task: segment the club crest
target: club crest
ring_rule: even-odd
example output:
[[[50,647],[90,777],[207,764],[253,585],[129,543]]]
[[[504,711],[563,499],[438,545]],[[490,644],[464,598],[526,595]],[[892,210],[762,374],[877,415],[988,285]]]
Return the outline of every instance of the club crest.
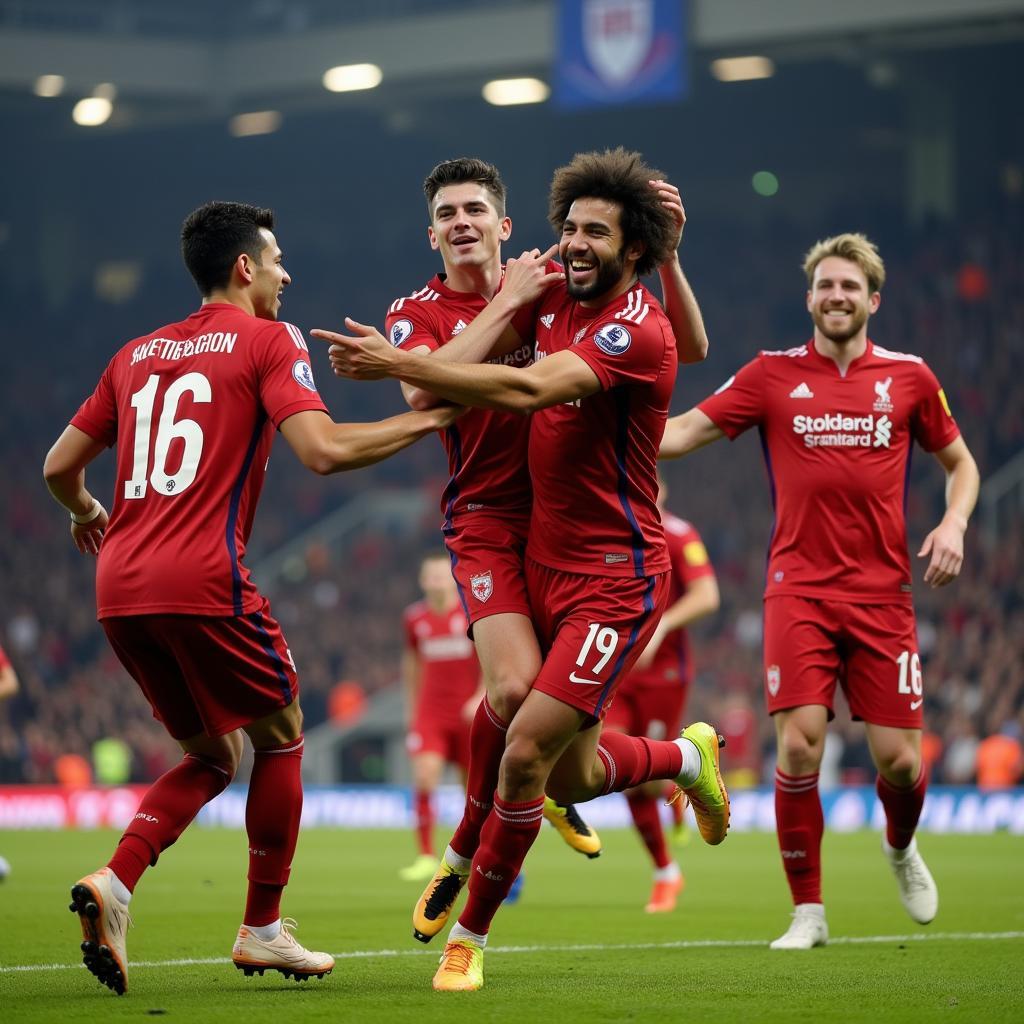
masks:
[[[470,577],[470,586],[474,597],[482,603],[487,601],[492,595],[493,591],[493,578],[490,570],[481,574],[475,575]]]
[[[767,667],[766,674],[767,687],[771,696],[774,697],[778,694],[781,684],[781,671],[779,665],[772,665]]]

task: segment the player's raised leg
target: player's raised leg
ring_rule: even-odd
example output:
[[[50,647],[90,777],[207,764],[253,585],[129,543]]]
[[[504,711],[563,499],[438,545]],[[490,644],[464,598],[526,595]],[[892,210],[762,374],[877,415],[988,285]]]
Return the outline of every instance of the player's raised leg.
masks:
[[[281,711],[244,727],[254,746],[254,760],[246,808],[246,827],[249,843],[249,883],[244,917],[232,950],[232,962],[247,975],[273,970],[298,981],[331,973],[335,960],[326,953],[307,950],[295,940],[292,931],[297,927],[293,919],[281,920],[280,905],[297,841],[303,799],[301,777],[303,742],[301,710],[296,699]]]

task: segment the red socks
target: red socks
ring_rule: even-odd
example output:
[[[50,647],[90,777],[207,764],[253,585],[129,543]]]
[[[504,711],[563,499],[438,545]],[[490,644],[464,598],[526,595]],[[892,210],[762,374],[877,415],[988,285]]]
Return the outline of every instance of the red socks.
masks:
[[[493,797],[493,812],[488,816],[480,837],[479,847],[473,859],[468,885],[469,895],[466,906],[458,920],[463,927],[479,935],[487,934],[493,917],[508,894],[540,829],[543,813],[544,797],[521,803],[505,802],[495,793]]]
[[[493,796],[497,786],[500,763],[504,752],[508,725],[495,712],[485,696],[478,707],[470,732],[470,761],[466,786],[466,801],[463,817],[449,845],[456,853],[468,859],[474,856],[481,842],[481,832],[491,810]]]
[[[414,808],[418,846],[420,854],[433,855],[432,833],[434,821],[431,795],[428,791],[416,790],[414,797]]]
[[[249,884],[243,923],[255,927],[271,924],[279,918],[281,894],[287,882],[296,845],[303,801],[301,774],[301,764],[304,741],[301,737],[276,747],[255,751],[246,809],[246,827],[249,843]]]
[[[776,829],[783,862],[794,905],[822,902],[820,850],[824,826],[822,809],[818,789],[818,773],[792,777],[776,767],[775,791]]]
[[[636,828],[651,856],[656,868],[666,868],[671,862],[668,853],[657,799],[641,793],[634,792],[627,794],[628,805]]]
[[[182,761],[159,778],[145,794],[134,818],[126,830],[108,866],[129,891],[133,891],[146,868],[155,865],[160,854],[175,842],[203,806],[225,789],[233,777],[230,765],[206,759],[194,754],[186,754]]]
[[[897,787],[879,775],[876,782],[876,791],[886,815],[886,839],[891,847],[898,850],[905,849],[911,842],[921,814],[927,787],[927,776],[923,766],[917,780],[911,787]]]
[[[676,743],[626,735],[618,732],[608,731],[601,735],[597,753],[605,768],[605,784],[599,795],[626,790],[653,779],[670,779],[676,777],[682,769],[682,753]]]

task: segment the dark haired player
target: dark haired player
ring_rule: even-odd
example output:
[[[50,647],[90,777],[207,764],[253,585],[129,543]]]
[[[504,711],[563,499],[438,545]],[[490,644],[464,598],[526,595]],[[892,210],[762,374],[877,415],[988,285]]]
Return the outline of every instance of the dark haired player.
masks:
[[[445,859],[455,880],[445,916],[467,878],[470,899],[451,932],[433,986],[439,990],[476,990],[483,985],[483,952],[491,922],[514,881],[540,827],[545,789],[558,799],[579,800],[630,788],[652,779],[676,779],[693,804],[704,840],[720,844],[728,828],[728,800],[718,769],[718,735],[710,726],[698,722],[673,741],[657,741],[596,730],[619,684],[651,636],[667,600],[669,560],[656,506],[656,459],[679,361],[671,326],[656,298],[637,280],[667,258],[676,237],[672,218],[649,183],[661,176],[623,149],[579,155],[553,177],[549,218],[560,235],[559,254],[566,269],[566,287],[544,287],[544,256],[521,260],[544,295],[538,308],[537,359],[530,368],[457,364],[397,351],[375,329],[347,322],[361,337],[314,332],[330,342],[334,370],[362,378],[392,376],[463,404],[530,413],[529,464],[534,494],[526,556],[527,593],[545,661],[510,726],[492,807],[472,861]],[[511,320],[522,296],[503,288],[477,319],[478,330],[500,332]]]
[[[456,414],[451,408],[409,413],[371,424],[334,424],[317,392],[301,331],[276,319],[289,278],[273,233],[273,212],[244,204],[215,201],[196,210],[184,221],[181,252],[204,301],[186,320],[159,328],[123,346],[45,459],[44,476],[52,494],[71,514],[71,538],[81,553],[97,555],[97,613],[114,652],[142,689],[159,719],[184,750],[184,759],[150,787],[107,866],[84,877],[72,887],[72,908],[82,920],[84,962],[99,980],[120,994],[127,990],[126,932],[129,900],[139,878],[179,836],[203,806],[228,786],[238,766],[244,730],[255,750],[246,814],[249,849],[248,897],[231,959],[248,974],[271,969],[300,980],[332,971],[332,957],[299,946],[279,912],[300,825],[303,735],[296,669],[283,635],[243,562],[275,430],[279,429],[304,465],[320,475],[369,465],[448,425]],[[85,486],[85,469],[104,449],[117,443],[117,484],[111,516]]]

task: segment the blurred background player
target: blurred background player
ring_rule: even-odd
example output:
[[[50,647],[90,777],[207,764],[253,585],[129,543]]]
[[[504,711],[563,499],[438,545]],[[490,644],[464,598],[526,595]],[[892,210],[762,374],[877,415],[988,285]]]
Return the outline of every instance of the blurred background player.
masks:
[[[182,833],[204,804],[222,792],[236,774],[245,731],[255,750],[246,811],[249,858],[247,902],[231,960],[248,974],[272,969],[298,980],[331,972],[334,958],[299,946],[279,910],[290,871],[302,809],[302,719],[294,660],[278,625],[243,562],[276,427],[306,467],[322,475],[379,461],[452,421],[455,410],[435,409],[368,424],[334,424],[317,392],[301,331],[276,319],[289,278],[273,230],[273,212],[244,204],[216,202],[192,211],[182,229],[182,255],[204,301],[196,313],[128,343],[114,355],[96,387],[47,455],[43,473],[53,497],[71,513],[71,539],[82,554],[98,555],[96,585],[98,616],[113,649],[185,756],[150,787],[108,864],[73,885],[71,909],[81,918],[85,966],[119,995],[127,990],[126,932],[129,900],[141,876]],[[85,486],[86,466],[116,442],[118,482],[111,516]]]
[[[648,644],[621,685],[603,723],[603,728],[660,740],[680,734],[684,711],[693,676],[693,655],[686,627],[719,609],[720,601],[717,579],[701,537],[693,525],[665,510],[666,484],[659,473],[658,503],[671,563],[669,602]],[[674,910],[685,881],[678,863],[669,856],[660,810],[665,784],[652,781],[625,793],[636,830],[651,856],[655,869],[652,893],[644,909],[650,914]],[[676,798],[670,805],[682,809],[685,802]]]
[[[468,624],[459,598],[446,553],[427,555],[420,564],[419,583],[425,597],[405,609],[403,616],[404,648],[402,658],[402,677],[406,695],[409,719],[407,742],[411,763],[416,836],[419,854],[413,863],[399,872],[402,880],[421,881],[432,877],[439,863],[433,844],[434,809],[432,801],[447,763],[456,767],[464,784],[469,764],[469,728],[482,696],[479,662],[473,645],[467,634]]]
[[[758,426],[769,472],[776,525],[770,542],[764,608],[764,684],[778,742],[775,795],[778,842],[795,909],[789,930],[771,944],[773,949],[806,949],[827,943],[828,932],[822,899],[820,854],[824,820],[817,783],[837,680],[842,686],[854,718],[863,719],[887,826],[882,847],[895,875],[902,903],[913,920],[925,925],[938,913],[938,891],[913,838],[928,785],[921,754],[924,692],[913,605],[904,508],[913,441],[935,455],[947,476],[945,514],[917,553],[929,560],[922,579],[931,587],[946,586],[961,572],[964,532],[978,496],[979,474],[935,376],[920,357],[882,348],[867,338],[868,319],[879,308],[886,269],[874,245],[863,235],[850,233],[818,241],[805,256],[806,304],[814,325],[809,342],[783,351],[764,351],[695,408],[668,421],[660,457],[678,457],[727,435],[731,440],[751,426]]]

